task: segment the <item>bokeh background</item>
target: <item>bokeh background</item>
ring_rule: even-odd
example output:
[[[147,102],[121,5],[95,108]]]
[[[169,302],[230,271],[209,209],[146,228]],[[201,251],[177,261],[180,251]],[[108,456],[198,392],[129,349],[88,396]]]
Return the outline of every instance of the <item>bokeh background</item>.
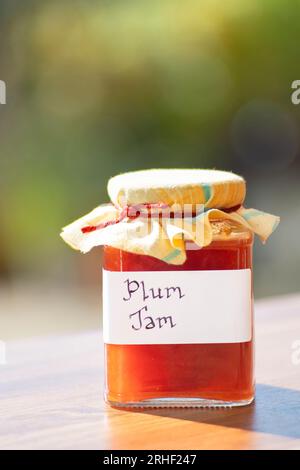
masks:
[[[291,103],[291,83],[299,77],[300,2],[288,0],[228,0],[224,2],[213,0],[129,0],[0,0],[0,79],[7,83],[7,105],[0,105],[0,176],[1,182],[0,215],[0,339],[98,327],[100,320],[100,278],[101,248],[85,256],[72,251],[59,238],[60,228],[107,199],[106,182],[111,175],[129,170],[153,167],[213,167],[242,173],[248,181],[247,205],[282,216],[282,223],[265,246],[255,243],[255,293],[257,298],[295,293],[300,290],[299,216],[300,178],[300,107]]]

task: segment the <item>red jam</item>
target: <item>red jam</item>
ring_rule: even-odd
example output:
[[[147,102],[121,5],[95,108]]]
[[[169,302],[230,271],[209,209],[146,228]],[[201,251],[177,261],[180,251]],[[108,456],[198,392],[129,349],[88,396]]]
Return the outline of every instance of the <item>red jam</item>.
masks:
[[[250,342],[242,343],[218,344],[172,344],[140,345],[119,345],[105,344],[106,364],[106,399],[112,404],[122,404],[160,398],[197,398],[230,402],[251,400],[254,394],[253,359],[253,337]],[[104,269],[112,271],[151,271],[212,270],[252,269],[252,239],[240,239],[232,241],[214,241],[206,248],[194,250],[187,250],[187,261],[182,265],[177,266],[168,264],[152,257],[125,252],[108,246],[104,247]]]

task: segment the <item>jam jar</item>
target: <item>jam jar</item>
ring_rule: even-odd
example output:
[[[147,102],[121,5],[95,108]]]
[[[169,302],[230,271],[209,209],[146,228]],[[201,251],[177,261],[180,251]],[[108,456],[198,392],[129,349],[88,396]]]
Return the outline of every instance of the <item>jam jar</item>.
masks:
[[[103,245],[103,332],[105,356],[105,400],[114,407],[227,407],[247,405],[254,400],[254,337],[252,271],[252,248],[255,233],[264,243],[278,225],[279,217],[251,208],[245,208],[246,184],[244,178],[231,172],[199,169],[152,169],[125,173],[112,177],[107,184],[110,203],[101,205],[63,229],[61,235],[70,246],[84,253],[99,245]]]
[[[189,246],[186,251],[188,259],[181,265],[171,265],[152,257],[128,252],[108,246],[104,246],[104,270],[111,272],[123,272],[127,278],[131,272],[151,272],[155,278],[158,272],[163,272],[166,279],[171,280],[174,272],[191,272],[191,281],[196,292],[199,288],[198,283],[205,283],[206,276],[211,273],[214,292],[206,305],[202,304],[200,294],[196,304],[187,302],[186,307],[194,310],[196,317],[204,307],[206,316],[215,308],[215,296],[226,295],[240,297],[239,285],[229,283],[226,293],[218,283],[222,282],[222,278],[214,278],[217,270],[226,278],[226,272],[237,271],[247,275],[244,280],[247,284],[246,290],[243,294],[245,298],[239,300],[241,318],[247,323],[248,337],[222,339],[222,335],[215,337],[215,342],[197,341],[197,331],[195,337],[195,342],[186,342],[183,333],[182,343],[166,344],[105,344],[105,397],[108,403],[117,406],[224,406],[245,405],[251,403],[254,397],[254,353],[252,283],[252,256],[253,234],[248,230],[229,220],[216,221],[213,224],[213,240],[209,246],[200,249],[196,246]],[[222,300],[217,307],[221,309],[218,317],[230,316]],[[194,327],[201,330],[201,322],[196,319]],[[140,327],[139,317],[131,324]],[[211,324],[211,328],[218,329],[218,325]],[[131,296],[142,296],[136,291]],[[158,316],[154,307],[153,318]],[[199,276],[200,270],[204,276]],[[162,301],[157,298],[156,303]]]

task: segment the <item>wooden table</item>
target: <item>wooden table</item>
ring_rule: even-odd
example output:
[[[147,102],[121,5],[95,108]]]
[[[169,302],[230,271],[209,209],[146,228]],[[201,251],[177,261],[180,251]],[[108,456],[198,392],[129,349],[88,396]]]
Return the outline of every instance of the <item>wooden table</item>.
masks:
[[[96,331],[67,336],[41,338],[7,343],[7,365],[0,365],[0,449],[9,449],[288,449],[300,449],[300,351],[300,311],[300,295],[262,301],[256,304],[257,362],[257,398],[255,404],[249,407],[223,410],[171,409],[131,412],[114,410],[104,404],[102,398],[103,366],[101,335]]]

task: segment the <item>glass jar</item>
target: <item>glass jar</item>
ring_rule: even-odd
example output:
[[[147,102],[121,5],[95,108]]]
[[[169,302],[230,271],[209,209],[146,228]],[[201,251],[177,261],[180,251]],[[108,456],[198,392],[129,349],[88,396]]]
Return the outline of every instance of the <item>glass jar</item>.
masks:
[[[187,261],[180,265],[172,265],[150,256],[137,254],[107,246],[104,247],[104,273],[151,273],[157,276],[163,271],[171,281],[175,272],[184,272],[192,276],[193,288],[196,292],[199,277],[199,289],[206,289],[205,283],[207,278],[207,289],[212,289],[208,300],[204,306],[200,297],[198,302],[187,303],[186,316],[193,310],[193,314],[201,313],[202,323],[195,321],[194,338],[199,334],[199,342],[194,340],[173,343],[160,344],[105,344],[105,399],[110,405],[118,407],[185,407],[189,406],[198,407],[238,406],[250,404],[254,398],[254,377],[253,352],[254,346],[253,329],[252,274],[252,256],[253,233],[230,219],[212,221],[213,239],[211,244],[201,249],[192,243],[186,242]],[[241,289],[234,279],[228,283],[229,289],[224,286],[230,276],[242,275],[249,273],[249,285],[240,300]],[[228,306],[235,296],[239,299],[237,316],[231,319],[232,312]],[[247,325],[248,336],[239,336],[239,315]],[[232,329],[228,336],[224,335],[221,324],[225,321],[225,328]],[[215,315],[216,321],[209,326],[203,324],[210,319],[211,315]],[[216,298],[219,302],[219,312],[213,312],[213,308]],[[206,328],[216,331],[208,331],[207,341],[201,335]],[[117,288],[114,295],[120,295]],[[226,323],[227,315],[230,322]],[[124,315],[120,310],[119,315]]]

